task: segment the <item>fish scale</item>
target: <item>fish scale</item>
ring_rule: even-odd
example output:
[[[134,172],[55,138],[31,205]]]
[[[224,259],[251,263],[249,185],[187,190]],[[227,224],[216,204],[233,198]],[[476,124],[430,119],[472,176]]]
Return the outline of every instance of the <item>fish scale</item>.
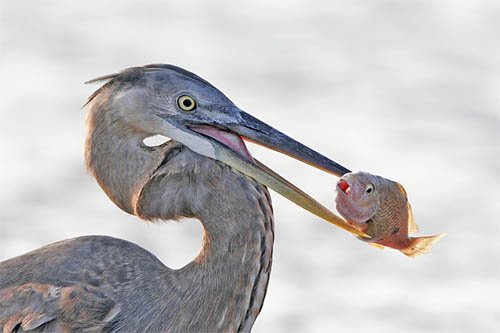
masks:
[[[395,183],[386,179],[386,184],[381,185],[388,190],[380,192],[380,207],[376,212],[372,219],[368,222],[369,226],[367,232],[372,238],[377,239],[393,234],[395,229],[398,233],[402,232],[407,233],[407,225],[399,221],[408,221],[408,211],[406,208],[407,199],[402,197],[399,191],[396,192],[391,189],[390,183]]]

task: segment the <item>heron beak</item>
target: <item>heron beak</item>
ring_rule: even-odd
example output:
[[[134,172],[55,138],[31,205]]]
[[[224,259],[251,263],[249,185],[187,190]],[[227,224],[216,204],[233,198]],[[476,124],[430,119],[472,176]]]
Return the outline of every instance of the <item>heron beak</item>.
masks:
[[[267,186],[291,201],[319,217],[355,235],[369,238],[369,236],[357,229],[335,214],[307,194],[266,166],[253,158],[246,149],[241,137],[292,157],[320,169],[339,176],[351,171],[289,137],[245,112],[238,110],[241,118],[236,122],[222,124],[218,123],[213,127],[207,124],[199,125],[188,125],[189,129],[206,137],[211,142],[216,159],[251,177],[263,185]]]
[[[241,120],[234,124],[225,125],[232,131],[253,142],[271,149],[282,153],[315,167],[339,177],[350,172],[350,170],[322,155],[263,122],[247,113],[243,111],[239,110]]]

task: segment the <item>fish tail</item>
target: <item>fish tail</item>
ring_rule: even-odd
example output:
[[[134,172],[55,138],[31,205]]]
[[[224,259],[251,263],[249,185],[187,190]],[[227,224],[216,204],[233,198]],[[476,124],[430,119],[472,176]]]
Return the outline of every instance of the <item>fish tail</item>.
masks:
[[[410,245],[406,248],[401,250],[401,252],[410,257],[414,258],[422,254],[424,254],[430,251],[433,245],[447,234],[441,234],[439,235],[432,236],[416,237],[412,237],[412,241]]]

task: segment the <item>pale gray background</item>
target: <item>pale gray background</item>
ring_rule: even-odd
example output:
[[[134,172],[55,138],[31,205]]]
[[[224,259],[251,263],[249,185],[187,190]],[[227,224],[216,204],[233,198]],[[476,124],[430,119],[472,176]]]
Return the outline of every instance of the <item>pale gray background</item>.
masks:
[[[197,1],[14,1],[0,0],[0,259],[8,258],[61,239],[89,234],[104,234],[129,239],[149,249],[171,267],[181,267],[198,253],[202,228],[195,222],[149,225],[123,213],[111,203],[83,168],[84,110],[79,109],[96,86],[84,86],[83,81],[130,66],[158,62],[173,63],[193,71],[216,85],[243,109],[354,170],[366,170],[400,181],[407,189],[422,234],[449,233],[430,254],[413,260],[391,250],[379,251],[320,220],[273,193],[276,216],[276,240],[273,272],[264,309],[254,328],[256,332],[306,331],[311,332],[494,332],[500,328],[500,241],[499,230],[500,112],[499,92],[500,5],[499,1]],[[283,156],[251,146],[254,155],[333,209],[335,179]]]

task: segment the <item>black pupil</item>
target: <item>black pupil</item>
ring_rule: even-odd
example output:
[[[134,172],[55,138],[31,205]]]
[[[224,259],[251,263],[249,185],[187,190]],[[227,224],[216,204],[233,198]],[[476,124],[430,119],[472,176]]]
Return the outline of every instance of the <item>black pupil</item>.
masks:
[[[367,193],[371,193],[373,189],[371,187],[367,189]]]
[[[188,99],[184,99],[182,102],[183,106],[186,106],[184,107],[188,108],[192,106],[192,101]]]

